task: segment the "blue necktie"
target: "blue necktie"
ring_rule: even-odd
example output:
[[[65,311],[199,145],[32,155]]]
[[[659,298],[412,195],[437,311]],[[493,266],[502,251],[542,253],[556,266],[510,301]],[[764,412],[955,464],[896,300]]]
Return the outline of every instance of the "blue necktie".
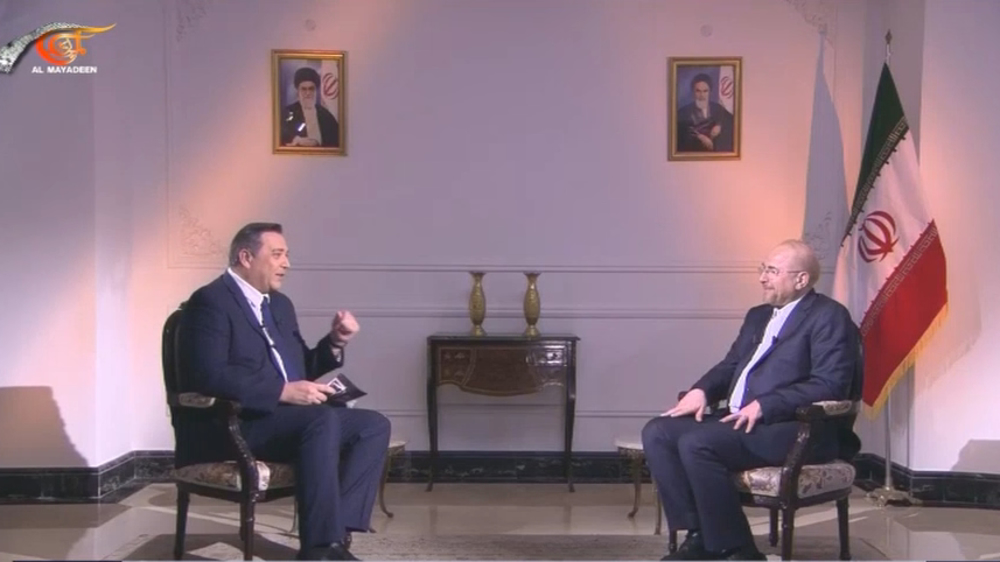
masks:
[[[293,349],[289,349],[279,331],[271,310],[269,306],[269,297],[265,296],[261,303],[261,310],[264,327],[265,328],[281,358],[288,381],[292,382],[303,379],[297,365],[296,356]],[[277,364],[277,360],[272,355],[272,359],[275,363],[276,370],[281,374],[281,366]]]

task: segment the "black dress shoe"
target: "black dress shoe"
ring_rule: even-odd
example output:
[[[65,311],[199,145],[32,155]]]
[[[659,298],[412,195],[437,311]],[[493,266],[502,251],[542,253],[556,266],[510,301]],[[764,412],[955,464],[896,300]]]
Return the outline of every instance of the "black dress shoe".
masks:
[[[714,560],[719,558],[705,549],[704,542],[700,531],[696,530],[689,530],[682,544],[678,547],[676,551],[668,554],[660,559],[665,561],[676,560]]]
[[[316,547],[299,552],[295,559],[299,560],[322,561],[359,561],[341,542],[337,542],[327,547]]]
[[[750,545],[725,551],[716,559],[720,560],[741,561],[760,561],[767,560],[766,555],[759,551],[753,544]]]

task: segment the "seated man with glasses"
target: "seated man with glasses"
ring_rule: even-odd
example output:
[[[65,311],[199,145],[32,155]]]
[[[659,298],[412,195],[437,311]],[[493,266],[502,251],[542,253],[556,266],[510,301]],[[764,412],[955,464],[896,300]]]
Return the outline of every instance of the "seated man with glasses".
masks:
[[[783,464],[797,436],[796,408],[822,400],[848,400],[860,359],[860,332],[843,305],[812,290],[820,275],[820,265],[812,249],[802,241],[790,240],[778,245],[759,268],[764,304],[750,309],[736,338],[724,359],[700,378],[676,405],[645,425],[642,436],[645,454],[671,529],[689,531],[677,551],[662,558],[666,560],[766,560],[756,547],[731,472]],[[851,426],[832,422],[820,429],[807,462],[820,463],[853,456],[861,445]],[[705,408],[727,399],[727,410],[706,416]]]

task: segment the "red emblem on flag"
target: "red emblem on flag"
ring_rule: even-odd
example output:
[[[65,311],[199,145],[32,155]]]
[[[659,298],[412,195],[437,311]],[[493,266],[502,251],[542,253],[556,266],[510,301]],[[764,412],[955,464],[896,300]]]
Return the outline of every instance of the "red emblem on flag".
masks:
[[[896,222],[889,213],[882,211],[873,211],[865,217],[859,229],[858,250],[861,258],[868,263],[884,260],[893,250],[899,240],[896,234]]]
[[[734,82],[731,76],[724,76],[720,82],[720,96],[725,99],[733,98],[734,93]]]
[[[331,99],[336,98],[339,92],[339,88],[338,79],[331,73],[325,73],[322,78],[322,94],[324,98]]]

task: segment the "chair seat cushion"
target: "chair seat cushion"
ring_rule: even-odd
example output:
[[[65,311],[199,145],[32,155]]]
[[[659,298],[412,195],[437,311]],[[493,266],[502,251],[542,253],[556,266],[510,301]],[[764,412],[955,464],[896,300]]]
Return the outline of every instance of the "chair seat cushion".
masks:
[[[852,487],[855,476],[855,468],[850,464],[839,460],[828,464],[804,465],[800,474],[798,485],[798,497],[803,498]],[[779,495],[779,487],[781,467],[765,467],[745,471],[734,474],[734,479],[739,490],[757,495],[776,497]]]
[[[175,480],[222,489],[235,491],[241,489],[241,478],[238,466],[234,460],[228,462],[193,464],[174,470],[172,475]],[[261,491],[269,489],[294,486],[295,482],[293,466],[288,464],[256,461],[259,479],[257,488]]]

